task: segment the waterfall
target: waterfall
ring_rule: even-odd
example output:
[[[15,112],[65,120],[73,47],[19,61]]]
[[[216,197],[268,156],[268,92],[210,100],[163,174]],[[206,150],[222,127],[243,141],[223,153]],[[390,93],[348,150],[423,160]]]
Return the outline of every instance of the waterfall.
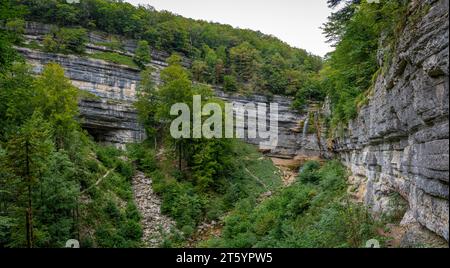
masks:
[[[310,112],[308,112],[307,115],[305,122],[304,120],[303,133],[303,137],[307,137],[306,136],[308,129],[310,116]]]

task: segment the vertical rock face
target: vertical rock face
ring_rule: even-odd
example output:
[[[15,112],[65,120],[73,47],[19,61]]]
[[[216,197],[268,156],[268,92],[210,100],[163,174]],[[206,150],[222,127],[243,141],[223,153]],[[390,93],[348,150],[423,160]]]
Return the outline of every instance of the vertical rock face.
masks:
[[[125,66],[121,66],[103,61],[69,55],[52,54],[24,48],[18,48],[19,52],[23,54],[27,60],[33,67],[34,73],[41,73],[44,65],[50,62],[55,62],[61,65],[65,70],[65,74],[72,82],[77,87],[91,93],[96,97],[82,99],[79,104],[83,127],[87,129],[97,140],[103,142],[121,147],[127,143],[141,140],[144,136],[144,132],[137,119],[137,114],[134,108],[133,103],[136,97],[136,87],[139,81],[139,71]]]
[[[136,98],[136,90],[140,80],[140,70],[127,66],[90,58],[89,54],[100,52],[113,52],[132,57],[137,41],[118,37],[124,50],[118,51],[100,45],[111,41],[111,36],[101,32],[88,32],[89,43],[85,46],[87,54],[83,56],[68,55],[49,53],[34,49],[22,48],[16,48],[33,67],[33,71],[37,74],[41,73],[45,64],[52,62],[57,63],[63,67],[66,75],[76,87],[90,93],[96,97],[82,99],[79,104],[83,127],[97,140],[101,142],[121,147],[128,143],[144,140],[145,134],[143,128],[138,122],[137,113],[133,105]],[[27,22],[24,36],[26,41],[42,43],[44,36],[51,31],[53,26],[34,22]],[[153,65],[155,69],[154,79],[159,80],[159,70],[166,66],[165,60],[168,56],[166,52],[152,51]],[[189,61],[185,59],[184,64],[188,65]]]
[[[335,141],[335,149],[354,175],[366,184],[365,202],[376,212],[386,212],[389,208],[390,196],[394,193],[399,193],[410,205],[404,221],[413,219],[430,230],[443,237],[448,241],[449,237],[449,101],[449,55],[448,0],[422,0],[412,2],[408,21],[398,42],[392,63],[388,69],[377,79],[372,97],[368,105],[362,108],[357,118],[350,123],[344,135]]]
[[[278,105],[278,140],[276,148],[264,151],[269,156],[280,158],[294,158],[300,155],[306,157],[321,157],[321,152],[316,133],[302,133],[302,127],[307,121],[307,113],[297,113],[292,107],[292,99],[288,97],[278,96],[267,97],[262,95],[254,94],[246,96],[224,92],[216,88],[215,93],[217,97],[229,103],[233,103],[235,113],[239,104],[243,106],[250,104],[254,104],[256,109],[251,109],[257,114],[257,110],[261,104],[266,104],[266,129],[269,130],[271,113],[274,114],[270,109],[270,103]],[[246,134],[245,138],[246,142],[259,146],[264,141],[269,141],[265,138],[261,138],[258,132],[256,138],[249,138],[247,134],[249,129],[248,123],[249,119],[248,114],[246,114],[246,122],[244,128]],[[261,120],[258,116],[257,120]]]

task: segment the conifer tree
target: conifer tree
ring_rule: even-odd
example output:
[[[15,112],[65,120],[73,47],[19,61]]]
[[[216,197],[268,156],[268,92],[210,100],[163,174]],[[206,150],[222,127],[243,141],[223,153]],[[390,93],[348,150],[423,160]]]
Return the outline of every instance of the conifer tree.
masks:
[[[18,184],[16,195],[20,205],[24,210],[25,222],[26,246],[30,248],[33,247],[34,238],[33,217],[33,188],[38,183],[46,169],[48,160],[54,148],[51,140],[52,134],[50,125],[44,121],[41,114],[37,112],[28,120],[24,124],[15,135],[10,138],[6,144],[6,151],[7,169],[13,178]]]

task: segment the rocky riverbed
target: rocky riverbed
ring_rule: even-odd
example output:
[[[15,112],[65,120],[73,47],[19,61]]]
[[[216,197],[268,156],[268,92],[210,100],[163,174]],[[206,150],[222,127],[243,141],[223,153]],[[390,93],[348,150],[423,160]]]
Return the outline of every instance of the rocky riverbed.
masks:
[[[161,231],[168,234],[175,225],[174,221],[161,213],[161,201],[157,195],[154,192],[152,188],[152,182],[143,172],[138,171],[132,179],[132,184],[135,202],[142,216],[141,222],[143,230],[143,241],[146,247],[155,248],[161,244],[162,240]]]

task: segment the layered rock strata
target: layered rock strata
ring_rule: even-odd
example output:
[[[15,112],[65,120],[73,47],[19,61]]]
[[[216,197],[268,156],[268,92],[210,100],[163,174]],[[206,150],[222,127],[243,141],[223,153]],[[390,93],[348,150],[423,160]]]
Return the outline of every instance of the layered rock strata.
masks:
[[[388,68],[378,77],[368,104],[361,109],[357,118],[350,123],[341,137],[335,140],[335,150],[345,164],[352,172],[354,177],[364,185],[364,202],[376,213],[388,212],[392,207],[393,196],[400,195],[408,204],[408,211],[404,218],[404,223],[416,222],[449,241],[449,235],[449,72],[449,55],[448,0],[422,0],[411,2],[407,23],[397,43],[392,61]],[[379,52],[379,63],[384,65],[383,58],[384,51]]]

